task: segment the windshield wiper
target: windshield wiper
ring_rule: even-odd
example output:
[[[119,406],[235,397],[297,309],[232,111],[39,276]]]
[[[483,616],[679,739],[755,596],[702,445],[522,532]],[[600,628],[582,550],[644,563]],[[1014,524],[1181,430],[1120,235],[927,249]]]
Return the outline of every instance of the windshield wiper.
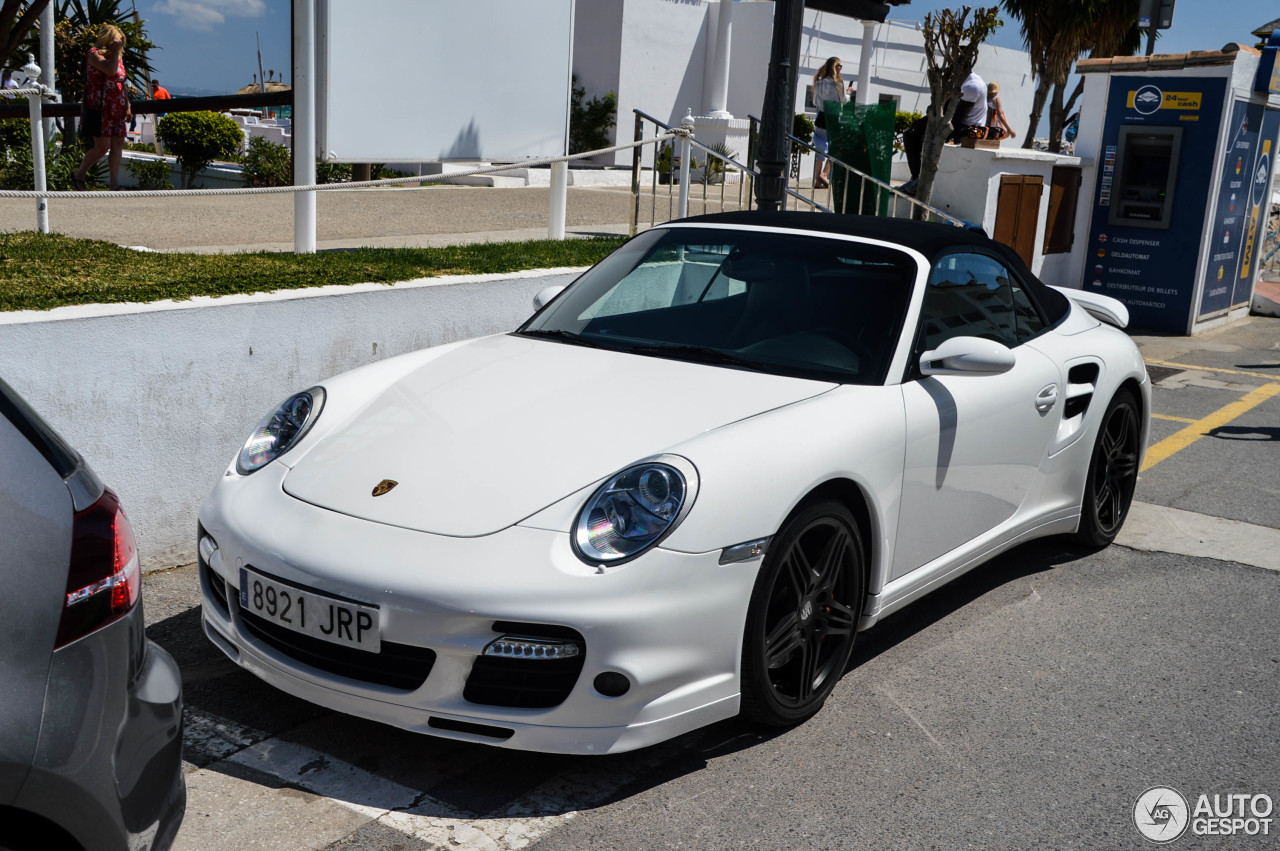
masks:
[[[625,347],[624,351],[630,353],[663,357],[674,357],[707,364],[738,366],[758,370],[765,368],[761,363],[743,358],[724,351],[710,347],[685,344],[673,344],[669,345],[638,345]]]
[[[605,348],[600,344],[576,333],[560,329],[532,329],[516,332],[519,335],[550,339],[575,345],[596,348]]]

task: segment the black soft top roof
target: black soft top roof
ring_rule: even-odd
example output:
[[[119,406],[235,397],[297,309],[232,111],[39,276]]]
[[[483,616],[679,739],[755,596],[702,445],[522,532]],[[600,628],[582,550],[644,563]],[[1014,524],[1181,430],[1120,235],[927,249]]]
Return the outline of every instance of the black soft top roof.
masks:
[[[999,245],[983,233],[950,225],[876,216],[846,215],[812,212],[780,212],[737,211],[689,217],[678,222],[693,224],[725,224],[796,229],[870,238],[902,244],[919,251],[931,260],[939,254],[958,245],[995,249]]]
[[[917,250],[932,262],[941,255],[959,248],[979,248],[996,254],[1024,280],[1052,324],[1065,317],[1069,309],[1069,300],[1040,281],[1012,248],[989,237],[983,232],[951,225],[896,218],[811,212],[780,212],[736,211],[685,218],[672,223],[713,224],[783,228],[870,238],[903,245]]]

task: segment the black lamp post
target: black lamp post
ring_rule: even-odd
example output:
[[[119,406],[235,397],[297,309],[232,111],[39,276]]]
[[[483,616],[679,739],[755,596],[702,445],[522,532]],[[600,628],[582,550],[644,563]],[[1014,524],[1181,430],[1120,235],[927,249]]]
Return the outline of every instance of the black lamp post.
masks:
[[[769,70],[761,115],[760,136],[757,160],[760,174],[755,183],[757,209],[767,212],[778,211],[785,196],[787,160],[791,152],[787,137],[792,128],[803,16],[805,6],[820,11],[827,11],[864,20],[884,21],[891,5],[899,5],[910,0],[891,0],[884,2],[869,0],[806,0],[776,0]]]

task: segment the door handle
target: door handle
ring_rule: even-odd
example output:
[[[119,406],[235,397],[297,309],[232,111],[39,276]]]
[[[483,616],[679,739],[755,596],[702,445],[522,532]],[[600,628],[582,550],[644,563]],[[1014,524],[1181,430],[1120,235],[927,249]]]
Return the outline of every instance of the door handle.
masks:
[[[1048,412],[1056,405],[1058,398],[1058,388],[1056,384],[1047,386],[1040,391],[1037,396],[1035,402],[1035,407],[1037,411],[1043,414]]]

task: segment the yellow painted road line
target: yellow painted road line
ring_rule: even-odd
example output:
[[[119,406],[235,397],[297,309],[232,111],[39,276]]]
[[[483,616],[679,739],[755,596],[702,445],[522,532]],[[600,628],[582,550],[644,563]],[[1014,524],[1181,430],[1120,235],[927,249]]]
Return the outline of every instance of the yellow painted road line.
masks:
[[[1170,415],[1156,414],[1152,413],[1151,418],[1156,419],[1185,423],[1190,424],[1198,421],[1191,418],[1179,417]]]
[[[1254,377],[1266,379],[1275,379],[1280,376],[1256,372],[1236,370],[1214,367],[1200,366],[1150,359],[1146,359],[1145,363],[1153,365],[1183,369]]]
[[[1212,430],[1223,426],[1269,399],[1280,393],[1280,384],[1270,383],[1257,388],[1236,401],[1187,426],[1169,437],[1162,440],[1148,449],[1141,470],[1143,472],[1185,448]]]

